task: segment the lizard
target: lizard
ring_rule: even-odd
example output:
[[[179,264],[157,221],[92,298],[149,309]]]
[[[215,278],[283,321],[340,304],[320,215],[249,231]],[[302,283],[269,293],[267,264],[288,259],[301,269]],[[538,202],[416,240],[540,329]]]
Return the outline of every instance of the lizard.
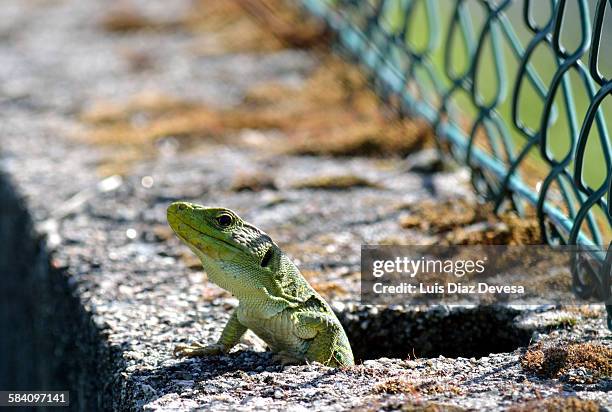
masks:
[[[354,359],[348,338],[340,322],[326,301],[315,291],[292,261],[266,233],[242,219],[230,209],[219,207],[207,207],[187,202],[173,202],[167,209],[167,220],[177,237],[189,247],[200,260],[209,280],[234,295],[239,301],[238,306],[234,309],[217,342],[210,345],[196,343],[189,345],[177,345],[173,353],[180,357],[194,357],[225,354],[238,344],[247,330],[251,330],[264,341],[274,354],[274,360],[284,365],[315,362],[334,367],[354,365]]]

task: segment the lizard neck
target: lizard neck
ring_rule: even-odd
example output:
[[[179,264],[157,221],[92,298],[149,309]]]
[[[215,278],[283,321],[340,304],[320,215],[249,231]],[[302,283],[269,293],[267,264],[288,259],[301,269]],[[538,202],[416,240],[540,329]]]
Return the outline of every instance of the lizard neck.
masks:
[[[229,292],[241,301],[259,300],[265,298],[265,290],[253,276],[247,283],[238,275],[248,270],[238,264],[220,263],[203,256],[201,257],[202,265],[207,274],[210,281]]]
[[[258,268],[242,265],[237,262],[230,262],[226,261],[222,262],[211,259],[203,255],[199,255],[203,268],[206,272],[210,281],[234,295],[239,301],[241,306],[246,309],[255,317],[260,318],[269,318],[292,306],[292,303],[276,295],[278,285],[271,285],[263,283],[264,276],[258,273]],[[249,273],[251,275],[245,278],[245,273]]]

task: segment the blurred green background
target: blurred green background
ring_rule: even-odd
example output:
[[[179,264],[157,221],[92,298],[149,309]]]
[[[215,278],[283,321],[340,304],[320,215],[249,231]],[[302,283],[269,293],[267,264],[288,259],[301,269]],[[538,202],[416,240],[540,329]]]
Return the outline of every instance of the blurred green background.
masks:
[[[406,40],[415,50],[425,50],[432,32],[436,32],[437,42],[443,47],[436,47],[431,56],[437,74],[446,88],[452,84],[445,73],[445,48],[450,47],[450,67],[454,73],[464,73],[470,63],[468,50],[457,25],[450,44],[446,44],[455,2],[429,2],[420,0],[414,2],[414,11],[408,26]],[[500,43],[502,51],[499,66],[504,74],[502,79],[497,79],[494,52],[490,35],[485,42],[482,59],[486,62],[478,65],[475,89],[482,97],[484,102],[492,101],[501,88],[503,100],[497,108],[516,146],[515,154],[526,144],[526,137],[513,124],[511,111],[513,94],[519,68],[519,62],[505,34],[498,25]],[[562,160],[571,148],[571,142],[576,140],[591,99],[584,82],[576,70],[570,68],[569,75],[573,107],[566,106],[562,88],[558,89],[554,99],[556,115],[549,125],[549,143],[547,149],[555,160]],[[587,143],[583,176],[590,187],[599,187],[604,183],[610,166],[605,163],[604,150],[610,150],[602,146],[597,128],[593,126]],[[533,130],[539,130],[545,101],[526,78],[520,90],[518,109],[518,116],[524,125]],[[561,36],[562,43],[568,51],[575,50],[581,41],[581,19],[577,1],[569,1],[566,6]],[[529,62],[537,73],[546,91],[559,64],[551,47],[543,42],[534,51]],[[524,1],[516,1],[506,9],[508,18],[521,45],[524,50],[534,36],[525,23],[523,16]],[[612,19],[608,10],[604,20],[599,66],[601,72],[609,78],[612,71],[612,53],[605,53],[606,45],[612,44],[612,24],[605,24]],[[387,29],[399,33],[404,22],[405,0],[387,1],[384,13]],[[488,12],[480,1],[466,1],[474,43],[478,41],[476,35],[482,31]],[[533,17],[541,27],[552,17],[551,1],[535,1],[531,6]],[[463,91],[454,92],[453,99],[464,115],[473,119],[477,111],[470,95]],[[600,107],[609,130],[612,117],[612,99],[606,97]],[[539,167],[548,167],[533,149],[529,161]],[[596,1],[589,1],[589,19],[592,28]],[[573,131],[569,121],[572,109],[576,120]],[[438,19],[437,27],[431,26],[432,14]],[[582,57],[588,71],[589,53]],[[424,73],[418,74],[423,81],[427,81]],[[502,89],[500,81],[507,83]]]

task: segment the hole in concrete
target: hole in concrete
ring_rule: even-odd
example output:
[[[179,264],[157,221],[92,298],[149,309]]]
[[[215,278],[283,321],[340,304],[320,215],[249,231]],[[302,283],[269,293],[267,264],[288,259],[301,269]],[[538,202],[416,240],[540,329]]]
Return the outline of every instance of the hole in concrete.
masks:
[[[511,352],[520,347],[528,346],[533,331],[518,326],[514,320],[520,312],[515,309],[499,306],[481,306],[470,308],[461,307],[420,309],[415,308],[389,309],[362,308],[353,312],[346,311],[337,314],[347,333],[352,346],[356,361],[360,361],[384,357],[405,359],[409,357],[437,357],[441,355],[448,357],[463,357],[467,358],[487,356],[491,353]]]

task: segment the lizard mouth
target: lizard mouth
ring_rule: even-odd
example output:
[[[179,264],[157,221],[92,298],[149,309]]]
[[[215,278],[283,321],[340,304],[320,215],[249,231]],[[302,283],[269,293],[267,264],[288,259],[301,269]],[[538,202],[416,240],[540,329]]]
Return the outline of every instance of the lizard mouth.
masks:
[[[239,248],[225,240],[215,236],[209,234],[202,231],[202,230],[195,227],[188,222],[184,220],[177,216],[176,217],[178,221],[186,226],[193,231],[200,235],[209,239],[212,239],[217,242],[222,243],[227,247],[233,250],[242,253],[244,252]],[[172,227],[177,236],[187,244],[192,244],[192,242],[179,233],[174,227]]]

